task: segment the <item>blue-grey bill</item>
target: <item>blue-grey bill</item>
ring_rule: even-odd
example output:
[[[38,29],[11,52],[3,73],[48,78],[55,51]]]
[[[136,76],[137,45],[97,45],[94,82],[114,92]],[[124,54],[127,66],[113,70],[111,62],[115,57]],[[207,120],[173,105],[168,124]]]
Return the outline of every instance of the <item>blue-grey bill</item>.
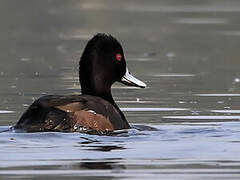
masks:
[[[139,80],[133,76],[131,74],[126,67],[126,72],[124,76],[122,77],[121,82],[126,85],[131,86],[139,87],[141,88],[145,88],[146,86],[147,85],[143,82]]]

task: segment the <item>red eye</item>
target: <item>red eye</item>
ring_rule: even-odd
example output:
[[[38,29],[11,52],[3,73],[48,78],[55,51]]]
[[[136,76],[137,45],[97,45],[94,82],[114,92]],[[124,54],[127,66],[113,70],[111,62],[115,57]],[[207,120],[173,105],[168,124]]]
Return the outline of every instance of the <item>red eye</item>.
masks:
[[[117,61],[121,61],[122,57],[121,54],[116,54],[116,59]]]

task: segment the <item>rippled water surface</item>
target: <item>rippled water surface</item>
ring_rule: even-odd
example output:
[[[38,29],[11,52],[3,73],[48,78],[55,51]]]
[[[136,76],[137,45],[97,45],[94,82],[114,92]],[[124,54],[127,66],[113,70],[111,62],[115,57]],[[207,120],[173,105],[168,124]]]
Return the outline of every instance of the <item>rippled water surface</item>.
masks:
[[[18,0],[9,1],[0,1],[0,17],[1,21],[0,40],[0,132],[0,177],[4,179],[10,178],[65,179],[73,179],[81,177],[85,179],[190,179],[240,179],[240,62],[240,26],[239,22],[240,10],[240,1],[234,0],[226,1],[222,0],[180,1],[175,0],[163,1],[159,0],[139,1],[114,1],[110,0],[98,1],[57,0],[37,1]],[[23,112],[36,98],[48,94],[76,94],[80,93],[78,78],[78,60],[88,40],[97,32],[103,32],[110,33],[119,39],[124,48],[128,66],[133,74],[147,83],[148,87],[144,89],[131,88],[120,84],[115,84],[112,91],[115,99],[134,129],[117,132],[112,136],[100,136],[75,133],[17,133],[6,130],[17,121]]]

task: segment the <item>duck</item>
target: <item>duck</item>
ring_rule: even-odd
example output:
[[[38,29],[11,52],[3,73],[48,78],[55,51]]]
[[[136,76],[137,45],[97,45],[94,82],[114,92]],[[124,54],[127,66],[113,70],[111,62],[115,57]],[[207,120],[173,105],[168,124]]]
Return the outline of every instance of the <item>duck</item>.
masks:
[[[110,34],[98,33],[89,40],[83,52],[79,62],[79,77],[81,88],[81,94],[77,95],[46,95],[34,101],[22,115],[17,123],[13,127],[14,131],[35,132],[49,132],[53,131],[62,132],[77,132],[97,134],[103,134],[110,133],[116,130],[130,129],[131,127],[120,109],[112,97],[111,87],[116,81],[128,86],[133,86],[141,88],[145,88],[146,84],[132,75],[127,68],[123,48],[117,39]]]

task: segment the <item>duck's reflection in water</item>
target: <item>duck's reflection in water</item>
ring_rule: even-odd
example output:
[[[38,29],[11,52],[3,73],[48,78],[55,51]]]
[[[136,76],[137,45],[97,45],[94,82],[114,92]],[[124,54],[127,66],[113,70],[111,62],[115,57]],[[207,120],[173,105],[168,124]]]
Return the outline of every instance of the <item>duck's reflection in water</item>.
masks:
[[[118,170],[125,169],[127,168],[123,165],[118,164],[117,161],[122,160],[120,159],[116,159],[116,161],[110,160],[112,161],[91,161],[79,163],[79,169],[111,169]]]
[[[108,152],[115,150],[122,150],[127,148],[125,148],[120,146],[110,145],[106,145],[100,146],[102,145],[97,145],[95,146],[91,146],[89,150],[93,151],[97,151]]]
[[[123,146],[125,145],[120,143],[123,143],[119,141],[120,142],[114,142],[118,144],[117,145],[109,144],[104,143],[95,139],[88,138],[84,137],[82,137],[80,138],[86,140],[82,142],[78,142],[78,147],[81,147],[81,149],[83,148],[88,151],[95,151],[106,152],[110,152],[114,150],[122,150],[127,149]]]

